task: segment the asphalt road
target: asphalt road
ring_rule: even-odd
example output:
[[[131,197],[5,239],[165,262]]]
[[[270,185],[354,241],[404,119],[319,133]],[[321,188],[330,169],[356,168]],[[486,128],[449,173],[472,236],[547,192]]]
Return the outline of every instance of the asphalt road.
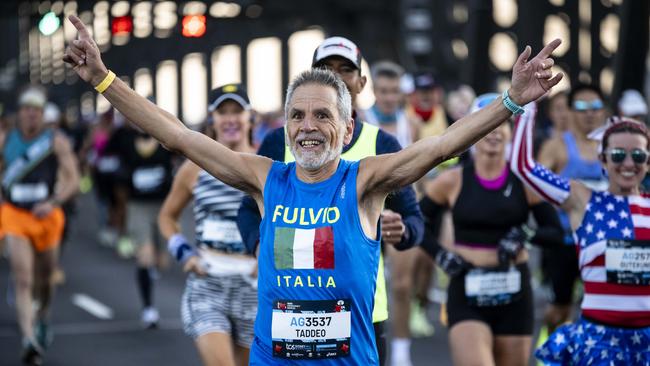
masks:
[[[114,250],[100,246],[96,239],[98,230],[94,200],[90,194],[78,198],[78,212],[74,220],[69,240],[63,252],[62,261],[67,276],[65,284],[58,289],[52,310],[52,327],[55,334],[54,342],[46,355],[45,364],[53,366],[87,366],[200,365],[200,361],[191,339],[183,333],[179,308],[180,300],[184,285],[184,277],[177,265],[162,273],[156,284],[154,297],[161,314],[160,328],[156,330],[144,330],[140,322],[140,304],[135,284],[134,262],[119,258]],[[19,365],[20,339],[15,321],[15,308],[8,304],[7,296],[9,276],[7,259],[0,259],[0,366]],[[444,326],[437,324],[434,337],[415,339],[412,350],[414,365],[451,365]],[[184,217],[186,230],[192,230],[187,211]],[[435,319],[436,309],[432,307],[431,312]]]

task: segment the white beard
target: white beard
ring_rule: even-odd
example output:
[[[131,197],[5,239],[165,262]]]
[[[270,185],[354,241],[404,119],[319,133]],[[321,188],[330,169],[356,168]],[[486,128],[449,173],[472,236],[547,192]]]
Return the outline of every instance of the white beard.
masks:
[[[326,150],[321,153],[313,152],[308,152],[303,155],[296,147],[297,144],[289,144],[290,150],[296,161],[297,165],[306,170],[317,170],[319,169],[328,163],[334,160],[341,155],[343,147],[344,130],[340,135],[336,148],[330,148],[326,140],[323,144],[327,144]],[[286,139],[288,136],[284,135]]]

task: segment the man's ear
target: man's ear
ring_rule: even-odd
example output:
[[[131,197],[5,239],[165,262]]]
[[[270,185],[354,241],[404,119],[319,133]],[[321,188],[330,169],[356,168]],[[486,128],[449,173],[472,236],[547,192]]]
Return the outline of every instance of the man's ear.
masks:
[[[353,118],[352,118],[346,123],[346,127],[344,141],[344,145],[348,145],[351,142],[354,130],[355,122]]]
[[[365,76],[361,76],[359,79],[359,94],[363,90],[367,82],[367,77]]]

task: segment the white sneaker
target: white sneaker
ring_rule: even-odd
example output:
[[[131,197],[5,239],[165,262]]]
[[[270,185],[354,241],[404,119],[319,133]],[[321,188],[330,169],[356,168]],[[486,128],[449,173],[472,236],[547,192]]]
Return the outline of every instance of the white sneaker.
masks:
[[[141,316],[141,320],[144,324],[146,329],[152,329],[157,328],[160,317],[159,313],[157,309],[153,307],[146,307],[142,312]]]

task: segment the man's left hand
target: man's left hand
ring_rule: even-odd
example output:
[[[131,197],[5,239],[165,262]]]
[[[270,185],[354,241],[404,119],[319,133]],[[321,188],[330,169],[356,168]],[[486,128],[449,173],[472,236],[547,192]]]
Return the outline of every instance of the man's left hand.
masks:
[[[555,62],[551,57],[552,53],[561,43],[560,39],[555,39],[547,45],[534,57],[530,59],[532,51],[531,46],[526,46],[525,50],[521,53],[513,67],[511,85],[509,92],[511,99],[516,103],[522,106],[541,97],[545,94],[562,79],[563,73],[553,74],[551,69]]]
[[[385,244],[392,245],[398,245],[402,240],[406,228],[403,222],[400,214],[387,209],[382,212],[381,217],[381,233],[382,239]]]
[[[43,218],[49,215],[54,208],[56,207],[52,202],[48,201],[44,201],[37,204],[32,208],[32,212],[38,219]]]

